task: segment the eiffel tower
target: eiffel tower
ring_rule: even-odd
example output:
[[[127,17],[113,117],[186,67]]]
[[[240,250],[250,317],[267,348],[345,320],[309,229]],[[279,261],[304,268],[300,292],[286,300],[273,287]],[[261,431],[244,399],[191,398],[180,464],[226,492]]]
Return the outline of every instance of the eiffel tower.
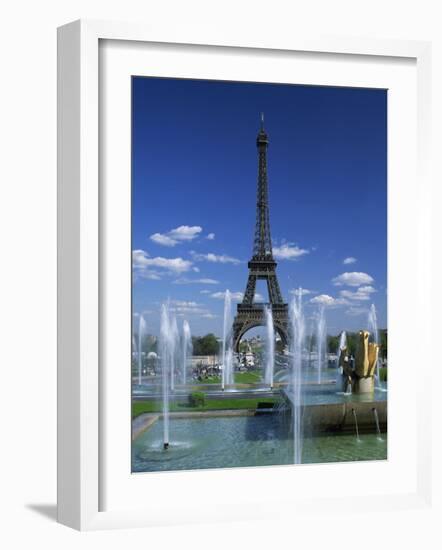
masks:
[[[288,305],[284,301],[280,289],[276,273],[277,263],[273,257],[270,229],[268,195],[267,160],[268,136],[264,129],[264,117],[261,113],[261,126],[257,137],[258,161],[258,176],[256,221],[253,252],[253,256],[248,263],[249,273],[246,289],[242,303],[237,305],[237,312],[233,325],[233,349],[238,352],[241,338],[250,328],[266,325],[265,307],[271,305],[273,316],[274,328],[280,336],[284,345],[288,343]],[[268,303],[254,303],[257,280],[265,280],[267,284],[268,296]]]

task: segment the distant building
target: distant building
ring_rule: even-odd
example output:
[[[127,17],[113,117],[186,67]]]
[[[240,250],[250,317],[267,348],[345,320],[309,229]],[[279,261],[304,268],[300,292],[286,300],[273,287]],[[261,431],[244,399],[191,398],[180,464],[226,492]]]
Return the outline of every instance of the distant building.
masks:
[[[218,361],[218,357],[215,355],[205,355],[203,356],[192,356],[191,361],[191,366],[194,367],[200,367],[205,365],[210,366],[214,366],[216,365]]]
[[[241,354],[241,359],[240,361],[241,365],[245,366],[248,368],[254,367],[255,365],[255,354],[249,351],[248,352]]]

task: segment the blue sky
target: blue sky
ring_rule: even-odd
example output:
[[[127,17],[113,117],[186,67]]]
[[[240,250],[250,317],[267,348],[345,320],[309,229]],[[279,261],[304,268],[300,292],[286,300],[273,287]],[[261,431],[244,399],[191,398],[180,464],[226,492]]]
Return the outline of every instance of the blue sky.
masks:
[[[387,221],[386,140],[387,92],[383,90],[133,77],[132,183],[133,313],[145,315],[149,333],[158,333],[160,303],[169,300],[180,321],[187,318],[194,334],[222,333],[223,293],[227,287],[239,301],[247,281],[247,262],[252,254],[256,201],[257,163],[256,135],[259,129],[259,112],[265,112],[265,127],[269,137],[268,164],[271,231],[279,281],[285,299],[290,300],[292,290],[300,286],[308,291],[303,298],[307,317],[313,319],[319,306],[324,304],[329,334],[366,327],[367,310],[372,302],[377,307],[379,327],[386,327]],[[258,292],[266,299],[264,286],[258,286]]]

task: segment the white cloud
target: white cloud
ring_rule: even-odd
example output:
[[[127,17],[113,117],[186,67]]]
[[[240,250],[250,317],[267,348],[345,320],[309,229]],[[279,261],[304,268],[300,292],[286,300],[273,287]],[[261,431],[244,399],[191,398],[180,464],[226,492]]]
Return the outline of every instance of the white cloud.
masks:
[[[133,276],[135,282],[138,278],[142,278],[150,280],[161,280],[163,274],[164,276],[165,272],[159,272],[147,269],[139,269],[135,270],[134,268]]]
[[[230,292],[231,299],[234,301],[242,301],[243,297],[243,293],[241,292]],[[212,292],[211,297],[214,298],[224,300],[225,296],[225,292],[224,291],[221,291],[213,293]]]
[[[215,238],[215,233],[209,233],[206,237],[206,239],[210,240],[214,240]]]
[[[206,318],[212,318],[212,314],[207,308],[200,304],[194,301],[178,300],[170,300],[170,310],[178,316],[184,316],[195,315],[200,316]]]
[[[192,240],[198,236],[201,233],[202,229],[200,226],[191,226],[183,225],[174,229],[169,232],[169,236],[177,240],[182,241]]]
[[[140,269],[148,267],[160,268],[179,273],[189,271],[192,265],[191,261],[182,259],[181,257],[174,258],[152,257],[144,250],[133,250],[133,265],[135,269]]]
[[[292,289],[288,292],[291,294],[297,296],[303,296],[315,293],[311,290],[310,290],[303,288],[298,288],[296,289]]]
[[[357,259],[354,257],[347,257],[343,260],[343,264],[346,265],[352,264],[357,262]]]
[[[200,293],[201,294],[210,294],[211,292],[210,290],[204,289],[205,290],[201,290]]]
[[[189,270],[192,264],[192,261],[184,260],[180,257],[174,258],[170,258],[156,257],[149,260],[146,265],[150,265],[156,267],[163,268],[170,271],[178,273],[185,272]]]
[[[215,285],[220,283],[218,282],[220,281],[209,278],[191,279],[183,277],[174,281],[174,284],[204,284]]]
[[[169,310],[177,314],[198,315],[202,315],[207,313],[207,309],[199,307],[179,306],[172,306]]]
[[[341,298],[336,298],[326,294],[322,294],[310,299],[310,303],[327,307],[333,307],[333,308],[341,306],[350,305],[350,303],[347,299],[340,297]]]
[[[207,261],[213,263],[222,263],[224,264],[231,263],[236,265],[241,263],[240,260],[227,255],[217,255],[213,253],[201,254],[191,251],[192,258],[196,261]]]
[[[371,276],[366,273],[362,272],[346,272],[332,279],[333,284],[337,286],[341,286],[345,285],[352,286],[369,285],[375,281]]]
[[[273,255],[275,259],[286,260],[295,260],[304,255],[309,254],[310,251],[306,249],[303,249],[292,243],[284,243],[279,246],[273,246]]]
[[[335,298],[326,294],[322,294],[315,297],[310,300],[310,303],[329,307],[332,306],[340,305],[340,301]]]
[[[370,295],[377,290],[372,286],[362,286],[358,288],[357,287],[356,291],[344,290],[340,291],[340,296],[346,299],[356,301],[366,301],[370,299]]]
[[[191,241],[197,237],[198,237],[202,230],[201,226],[191,226],[183,225],[164,233],[155,233],[150,236],[151,240],[156,243],[165,246],[172,247],[183,241]]]
[[[207,319],[214,319],[218,317],[217,315],[210,313],[205,313],[200,316]]]
[[[133,270],[135,278],[140,277],[153,280],[159,280],[165,274],[180,274],[188,271],[192,268],[193,261],[185,260],[180,257],[174,258],[152,257],[144,250],[134,250],[132,254]]]
[[[199,307],[197,306],[201,305],[194,301],[173,300],[172,300],[171,299],[170,303],[172,306],[191,307]]]
[[[155,233],[150,236],[150,239],[157,244],[158,244],[171,247],[175,246],[178,242],[165,234]]]

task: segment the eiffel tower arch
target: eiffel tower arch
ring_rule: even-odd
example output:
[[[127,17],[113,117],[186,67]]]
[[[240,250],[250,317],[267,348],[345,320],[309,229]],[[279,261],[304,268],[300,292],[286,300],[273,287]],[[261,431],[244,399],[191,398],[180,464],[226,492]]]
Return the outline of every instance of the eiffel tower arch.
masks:
[[[234,351],[239,352],[239,345],[241,338],[249,329],[266,324],[265,307],[271,307],[273,315],[274,329],[280,336],[284,345],[288,344],[289,321],[288,316],[288,304],[284,303],[276,273],[277,263],[273,257],[270,227],[268,193],[267,160],[268,136],[264,129],[263,116],[261,114],[261,127],[257,137],[258,161],[258,173],[256,219],[253,252],[252,258],[248,263],[249,275],[242,303],[237,305],[237,312],[233,324],[233,341]],[[268,303],[254,303],[257,280],[265,280],[267,284],[268,296]]]

